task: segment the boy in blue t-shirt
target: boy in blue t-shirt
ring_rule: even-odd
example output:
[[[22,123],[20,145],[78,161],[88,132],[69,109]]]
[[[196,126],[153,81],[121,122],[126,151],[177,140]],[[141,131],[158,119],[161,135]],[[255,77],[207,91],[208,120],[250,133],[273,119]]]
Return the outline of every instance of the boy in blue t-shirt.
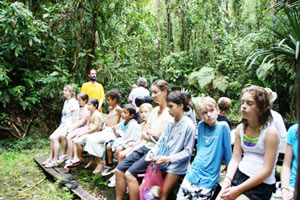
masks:
[[[197,154],[192,164],[187,172],[177,195],[177,199],[183,200],[186,199],[210,199],[213,195],[218,183],[221,164],[224,157],[227,165],[228,165],[232,155],[229,126],[224,122],[218,122],[217,119],[219,110],[216,101],[210,97],[205,97],[200,100],[197,106],[202,119],[198,125],[198,133]]]

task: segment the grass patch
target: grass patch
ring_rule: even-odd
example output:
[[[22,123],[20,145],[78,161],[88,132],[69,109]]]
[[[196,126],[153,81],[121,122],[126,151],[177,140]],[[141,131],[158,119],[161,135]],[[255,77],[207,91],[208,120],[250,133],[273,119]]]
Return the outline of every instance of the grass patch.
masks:
[[[47,179],[45,175],[35,162],[32,157],[45,155],[48,151],[44,149],[37,149],[35,150],[11,151],[7,151],[0,154],[0,185],[3,187],[0,187],[0,199],[40,199],[47,200],[56,199],[69,200],[73,198],[73,196],[68,189],[63,187],[59,187],[57,183]],[[40,183],[36,185],[39,181]]]
[[[35,162],[32,158],[43,156],[49,154],[49,141],[45,138],[39,138],[37,134],[21,139],[10,138],[8,139],[0,140],[0,186],[0,199],[10,200],[21,199],[51,200],[55,199],[64,200],[79,199],[71,193],[67,187],[60,187],[58,183],[60,181],[54,181],[46,176],[43,171]],[[115,199],[115,188],[107,188],[108,180],[101,177],[101,174],[95,175],[91,174],[93,169],[84,169],[84,165],[71,169],[70,173],[72,174],[74,179],[78,181],[81,186],[91,194],[98,197],[104,196],[108,199]]]

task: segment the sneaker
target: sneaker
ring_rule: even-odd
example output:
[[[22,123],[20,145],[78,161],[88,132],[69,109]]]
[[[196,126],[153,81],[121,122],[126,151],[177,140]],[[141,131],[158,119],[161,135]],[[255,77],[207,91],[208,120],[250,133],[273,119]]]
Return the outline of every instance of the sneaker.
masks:
[[[108,187],[111,187],[112,188],[116,186],[116,179],[115,174],[109,179],[110,183],[109,182]]]
[[[60,155],[58,159],[58,162],[59,164],[64,162],[64,161],[68,159],[69,156],[66,154],[64,155]]]
[[[114,173],[115,169],[116,166],[112,166],[110,167],[106,167],[104,171],[102,172],[102,176],[107,176],[113,173]]]
[[[65,161],[66,166],[67,165],[72,164],[72,160],[69,159]]]

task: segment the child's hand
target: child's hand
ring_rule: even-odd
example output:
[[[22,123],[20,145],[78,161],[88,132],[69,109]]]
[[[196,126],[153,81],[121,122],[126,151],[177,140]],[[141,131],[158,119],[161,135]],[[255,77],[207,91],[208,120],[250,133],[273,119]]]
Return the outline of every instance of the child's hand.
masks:
[[[134,143],[130,142],[132,143],[129,143],[129,147],[134,147],[135,146]]]
[[[293,200],[293,195],[290,195],[290,192],[288,190],[284,189],[281,190],[282,196],[282,200]]]
[[[163,164],[170,163],[171,161],[170,157],[168,156],[163,156],[159,157],[156,161],[156,162],[158,165]]]
[[[154,161],[155,161],[154,156],[153,158],[152,152],[148,152],[146,156],[145,161],[149,162]]]
[[[230,187],[231,187],[231,181],[226,177],[225,177],[222,184],[222,190],[226,189]]]
[[[224,189],[221,195],[221,198],[225,200],[237,199],[235,198],[238,197],[240,193],[237,187],[236,186],[232,186],[234,187],[231,187]]]
[[[114,126],[113,124],[112,129],[115,133],[116,132],[117,128],[115,124]]]

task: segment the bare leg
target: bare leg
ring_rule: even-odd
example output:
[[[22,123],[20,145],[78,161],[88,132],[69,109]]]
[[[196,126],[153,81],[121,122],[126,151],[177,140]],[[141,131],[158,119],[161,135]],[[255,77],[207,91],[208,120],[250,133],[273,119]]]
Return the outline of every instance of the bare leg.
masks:
[[[72,161],[74,163],[81,161],[83,161],[82,153],[83,149],[80,143],[75,142],[74,147],[74,157]]]
[[[180,177],[179,175],[171,174],[166,174],[165,179],[164,177],[164,182],[161,196],[160,200],[166,200],[171,190],[172,190],[174,186],[178,181]]]
[[[121,146],[120,146],[116,148],[116,151],[118,163],[119,163],[125,158],[121,159],[120,158],[120,154],[123,150],[124,148]]]
[[[84,167],[87,168],[94,164],[95,162],[95,157],[93,156],[91,156],[90,160],[86,166]]]
[[[115,187],[116,195],[116,200],[123,200],[124,196],[125,196],[127,184],[126,180],[125,173],[117,169],[115,170],[116,180],[116,189]]]
[[[58,161],[58,157],[60,148],[59,139],[57,138],[53,140],[53,149],[54,153],[53,157],[53,161],[56,162]]]
[[[54,143],[50,138],[50,153],[49,158],[52,162],[53,158],[54,154],[53,155]]]
[[[113,162],[113,156],[112,147],[108,145],[106,146],[107,152],[107,164],[112,164]]]
[[[77,153],[77,154],[79,161],[83,161],[83,155],[82,157],[83,149],[83,148],[81,144],[80,143],[76,143]]]
[[[131,174],[127,171],[125,174],[125,175],[127,182],[129,194],[130,199],[139,199],[139,184],[136,178]]]
[[[119,163],[126,158],[127,152],[126,153],[127,149],[126,149],[122,151],[118,154],[117,155],[118,159],[118,163]]]
[[[75,150],[72,139],[77,135],[70,133],[67,137],[67,143],[69,154],[69,160],[73,160],[74,154],[74,150]]]
[[[60,138],[60,141],[62,145],[63,155],[66,155],[67,153],[67,145],[66,134],[64,133],[63,132]]]
[[[97,161],[98,163],[96,167],[93,172],[93,174],[97,174],[102,171],[102,170],[104,167],[104,163],[102,159],[103,158],[97,157]]]
[[[55,140],[59,137],[59,133],[61,129],[59,126],[50,136],[49,138],[50,142],[50,155],[49,157],[52,162],[54,158],[54,140]]]
[[[57,162],[60,147],[59,143],[59,140],[62,128],[57,128],[55,132],[50,136],[50,147],[51,152],[50,154],[52,162]]]

